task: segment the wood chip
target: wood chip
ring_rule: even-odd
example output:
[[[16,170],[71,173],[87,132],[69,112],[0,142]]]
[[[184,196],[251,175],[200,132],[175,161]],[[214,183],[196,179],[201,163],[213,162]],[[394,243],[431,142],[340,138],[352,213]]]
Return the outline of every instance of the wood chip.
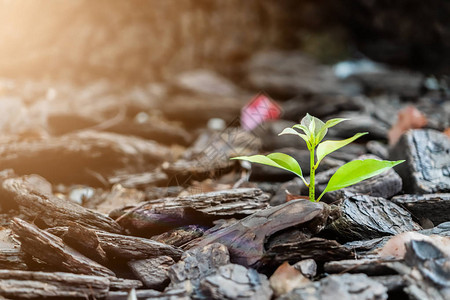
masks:
[[[320,216],[324,211],[324,203],[311,202],[308,200],[294,200],[276,207],[266,209],[249,216],[224,229],[215,232],[205,237],[198,243],[198,247],[202,247],[209,244],[218,242],[227,246],[234,262],[247,266],[254,266],[258,264],[265,253],[264,244],[269,236],[277,232],[290,227],[302,224]]]
[[[115,274],[110,270],[94,261],[88,258],[71,248],[65,245],[62,239],[38,228],[37,226],[28,223],[18,218],[14,218],[11,223],[11,227],[14,233],[18,236],[21,243],[21,249],[28,254],[39,259],[52,266],[60,270],[78,274],[82,274],[102,276],[115,276]]]
[[[86,209],[79,205],[69,201],[61,199],[42,189],[42,185],[49,184],[46,180],[39,176],[35,175],[30,175],[16,178],[10,178],[3,181],[0,186],[0,193],[3,197],[3,201],[14,201],[20,206],[21,212],[31,219],[44,224],[49,227],[62,226],[67,226],[71,222],[76,222],[87,227],[118,233],[122,231],[120,225],[110,218],[99,213]]]

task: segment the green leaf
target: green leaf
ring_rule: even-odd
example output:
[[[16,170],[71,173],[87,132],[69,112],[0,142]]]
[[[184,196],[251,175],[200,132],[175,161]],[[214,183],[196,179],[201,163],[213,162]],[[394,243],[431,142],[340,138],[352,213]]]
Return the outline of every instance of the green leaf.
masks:
[[[327,186],[323,192],[320,196],[317,201],[327,192],[338,190],[355,184],[364,180],[380,174],[385,171],[405,161],[404,160],[394,161],[381,160],[369,159],[364,160],[355,160],[348,163],[340,167],[336,172],[330,179]]]
[[[295,128],[302,130],[306,135],[310,136],[311,134],[311,133],[307,127],[303,125],[299,124],[297,124],[292,127]]]
[[[325,141],[319,144],[317,148],[317,166],[323,158],[327,155],[343,147],[352,142],[358,138],[368,133],[369,132],[365,132],[363,133],[358,133],[353,136],[353,137],[343,140],[336,141],[332,140]]]
[[[313,117],[308,113],[304,116],[306,117],[303,117],[301,121],[301,125],[306,126],[304,127],[309,128],[311,122]]]
[[[333,118],[335,119],[331,119],[326,122],[325,125],[326,128],[330,128],[338,124],[343,121],[349,120],[350,119],[342,118]]]
[[[301,168],[296,160],[292,157],[286,154],[282,153],[272,153],[268,155],[267,156],[267,157],[286,169],[289,170],[294,173],[301,177],[302,177],[302,172]]]
[[[343,121],[347,120],[349,119],[341,118],[335,118],[327,121],[322,128],[318,133],[316,137],[316,144],[320,143],[323,139],[327,133],[328,129],[338,124]]]
[[[302,134],[291,128],[285,128],[279,135],[278,133],[279,137],[281,135],[290,134],[297,135],[303,139],[307,144],[308,148],[310,148],[310,144],[308,136],[304,134]]]
[[[233,160],[239,159],[240,160],[244,160],[255,163],[258,163],[270,166],[275,167],[289,171],[297,175],[303,179],[302,171],[297,161],[292,157],[286,154],[280,153],[273,153],[266,156],[262,155],[244,156],[230,158]]]

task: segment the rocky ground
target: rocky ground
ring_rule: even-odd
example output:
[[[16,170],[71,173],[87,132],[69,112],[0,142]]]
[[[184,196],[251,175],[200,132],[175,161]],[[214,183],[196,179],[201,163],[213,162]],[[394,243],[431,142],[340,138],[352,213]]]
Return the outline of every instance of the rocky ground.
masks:
[[[135,86],[122,86],[106,81],[80,86],[51,81],[2,80],[0,90],[0,131],[0,197],[2,229],[0,233],[0,295],[7,299],[35,298],[156,299],[331,299],[448,299],[450,295],[450,107],[448,83],[416,73],[394,70],[383,67],[355,70],[354,65],[344,64],[335,70],[316,63],[298,52],[260,52],[243,64],[239,83],[233,82],[210,70],[194,70],[180,74],[169,81]],[[282,129],[297,123],[307,112],[324,120],[338,116],[352,119],[330,130],[329,138],[347,138],[358,132],[370,132],[365,138],[329,155],[322,163],[316,178],[320,193],[336,168],[351,160],[369,156],[392,160],[405,159],[405,163],[376,177],[339,191],[328,193],[319,204],[295,196],[307,194],[306,187],[290,173],[267,167],[230,161],[229,157],[279,151],[297,157],[308,176],[308,151],[297,138],[276,136]],[[281,118],[268,121],[247,132],[240,125],[241,110],[261,90],[275,99],[281,110]]]

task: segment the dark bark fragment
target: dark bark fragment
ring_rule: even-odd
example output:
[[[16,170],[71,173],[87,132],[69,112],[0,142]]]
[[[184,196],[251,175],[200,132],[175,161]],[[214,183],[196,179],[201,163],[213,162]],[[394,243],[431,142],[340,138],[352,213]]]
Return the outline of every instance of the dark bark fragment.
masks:
[[[105,252],[101,246],[97,235],[95,231],[82,226],[75,223],[71,223],[68,228],[66,232],[62,236],[63,240],[70,246],[82,253],[89,258],[102,264],[106,264],[108,260]]]
[[[281,241],[277,243],[269,243],[265,254],[262,260],[267,264],[274,264],[278,265],[286,261],[293,263],[305,259],[314,259],[320,262],[324,262],[332,260],[338,260],[348,258],[352,256],[352,254],[350,250],[344,247],[334,240],[329,240],[315,237],[315,238],[306,239],[294,241],[293,240]]]
[[[248,269],[243,266],[234,264],[228,264],[218,268],[217,273],[207,277],[200,282],[199,288],[202,294],[208,299],[237,299],[241,300],[246,299],[270,300],[273,293],[269,281],[265,275],[259,274],[255,269]]]
[[[367,113],[355,112],[347,112],[343,113],[339,113],[339,117],[349,119],[349,120],[329,129],[329,136],[333,136],[343,138],[349,138],[355,134],[355,128],[358,128],[358,132],[369,132],[368,137],[371,137],[373,139],[387,139],[387,133],[390,127],[390,124],[383,121],[372,115]]]
[[[406,244],[405,262],[410,266],[415,267],[421,272],[423,277],[430,281],[441,289],[447,289],[450,293],[450,260],[449,251],[444,252],[440,249],[428,241],[413,240]]]
[[[104,297],[108,292],[110,285],[110,281],[107,277],[56,272],[51,273],[41,272],[22,271],[0,270],[0,295],[5,297],[22,298],[58,297],[59,299],[72,297],[81,298],[86,298],[90,297],[99,298]]]
[[[171,282],[164,292],[165,295],[170,295],[170,293],[175,293],[178,295],[188,296],[199,292],[198,287],[201,280],[209,275],[216,273],[219,267],[230,263],[229,252],[225,246],[217,243],[213,243],[206,246],[189,250],[185,252],[179,262],[169,268],[168,274]]]
[[[372,197],[364,195],[354,195],[344,200],[341,207],[341,216],[335,221],[330,224],[327,229],[338,235],[340,240],[359,240],[375,238],[387,235],[394,235],[398,233],[409,231],[415,231],[421,229],[419,225],[412,221],[411,215],[405,210],[392,202],[380,197]]]
[[[298,288],[289,293],[278,298],[280,300],[306,300],[335,299],[362,300],[384,300],[388,298],[387,292],[387,288],[381,284],[371,279],[366,274],[344,274],[342,275],[332,275],[302,288]]]
[[[177,227],[195,224],[200,225],[210,225],[212,221],[224,217],[243,216],[248,215],[267,207],[268,205],[269,196],[258,189],[246,188],[241,189],[227,190],[179,197],[151,200],[133,208],[128,208],[128,211],[117,219],[120,224],[126,228],[138,233],[143,232],[147,234],[157,234]]]
[[[419,300],[423,299],[436,300],[442,300],[449,299],[450,295],[450,289],[448,286],[448,274],[444,278],[444,282],[447,286],[437,285],[433,283],[436,278],[439,282],[441,281],[440,277],[445,274],[436,273],[436,263],[426,267],[427,263],[423,264],[424,260],[420,259],[415,261],[414,257],[417,253],[408,253],[410,260],[411,266],[398,262],[391,263],[391,267],[397,271],[401,275],[405,282],[406,286],[404,290],[410,299]],[[417,271],[418,267],[422,270]],[[431,278],[437,275],[437,277],[432,279]],[[447,266],[448,264],[448,257],[447,259]],[[410,248],[407,252],[411,250]]]
[[[228,227],[210,234],[198,243],[198,248],[209,244],[218,242],[227,246],[230,252],[233,261],[246,266],[256,266],[260,261],[264,254],[264,244],[270,235],[287,228],[308,222],[316,217],[320,217],[324,210],[324,204],[311,202],[307,200],[294,200],[276,207],[266,209],[249,216]]]
[[[420,220],[423,219],[428,219],[435,225],[446,222],[450,221],[450,193],[427,194],[421,195],[414,194],[400,195],[392,198],[391,201],[409,210],[414,217]]]
[[[28,223],[18,218],[14,218],[11,224],[11,227],[14,233],[18,236],[21,243],[21,249],[26,253],[33,256],[58,269],[78,274],[84,274],[102,276],[116,276],[112,271],[90,259],[64,244],[61,238],[40,229],[34,225]]]
[[[41,188],[49,183],[44,179],[36,175],[32,175],[15,178],[11,178],[4,180],[0,186],[0,192],[4,201],[14,201],[20,206],[21,212],[31,219],[44,224],[49,227],[60,226],[67,226],[71,222],[75,222],[87,227],[118,233],[122,231],[120,225],[110,218],[99,213],[86,209],[79,205],[55,196],[48,191]]]
[[[136,277],[144,283],[145,287],[158,290],[162,290],[167,286],[169,282],[168,271],[169,267],[175,263],[171,257],[165,256],[161,256],[159,257],[142,260],[137,260],[129,261],[128,265]]]
[[[444,134],[435,130],[428,129],[426,130],[411,130],[404,134],[390,152],[390,159],[406,159],[406,162],[397,166],[396,169],[402,178],[404,183],[404,188],[407,193],[423,194],[430,193],[440,193],[450,192],[450,162],[449,158],[450,148],[450,139]]]

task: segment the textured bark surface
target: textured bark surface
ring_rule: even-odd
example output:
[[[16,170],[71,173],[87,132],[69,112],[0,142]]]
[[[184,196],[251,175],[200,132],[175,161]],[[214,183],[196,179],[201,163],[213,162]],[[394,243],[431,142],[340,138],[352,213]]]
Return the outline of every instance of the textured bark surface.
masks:
[[[11,225],[14,233],[18,236],[21,243],[21,249],[26,253],[60,270],[80,274],[103,276],[116,276],[113,272],[107,268],[88,258],[71,248],[67,246],[63,243],[62,239],[38,228],[34,225],[28,223],[18,218],[14,218]]]
[[[184,253],[179,262],[169,268],[168,273],[171,282],[164,292],[165,296],[169,296],[174,293],[175,295],[187,297],[194,293],[195,294],[199,293],[198,287],[201,280],[206,277],[217,272],[219,267],[230,263],[229,253],[226,246],[217,243],[213,243],[203,247],[201,247],[189,250]]]
[[[316,217],[320,217],[324,210],[324,205],[321,203],[315,203],[308,200],[294,200],[282,205],[262,210],[241,220],[230,226],[206,236],[199,242],[197,247],[201,247],[211,243],[221,243],[227,246],[232,257],[232,261],[247,266],[256,266],[264,255],[264,244],[270,235],[287,228],[305,223]]]
[[[27,270],[28,268],[24,260],[24,254],[20,249],[16,249],[8,247],[4,247],[2,244],[0,247],[0,269],[19,270]]]
[[[252,188],[237,189],[175,197],[157,199],[148,201],[133,208],[126,208],[125,212],[115,220],[125,228],[135,231],[143,231],[144,229],[147,234],[151,233],[156,234],[182,226],[198,224],[199,225],[210,225],[213,220],[225,217],[242,216],[246,216],[268,207],[269,195],[264,193],[260,189]]]
[[[361,259],[359,260],[350,260],[334,261],[328,262],[324,264],[324,271],[328,273],[343,273],[341,272],[350,273],[362,273],[366,274],[370,276],[391,275],[396,273],[393,269],[389,267],[389,263],[385,263],[381,260],[369,259]]]
[[[394,235],[402,232],[419,230],[422,228],[413,221],[409,212],[397,205],[383,198],[377,197],[373,197],[362,195],[355,195],[344,200],[341,207],[341,216],[335,221],[330,224],[327,228],[338,235],[339,239],[346,240],[361,240],[375,238],[387,235]]]
[[[106,296],[110,286],[110,282],[109,278],[98,276],[73,274],[69,273],[55,272],[50,273],[44,272],[17,271],[5,270],[0,270],[0,295],[5,297],[20,298],[36,298],[49,297],[68,298],[72,297],[79,298],[86,298],[91,297],[100,298]]]
[[[404,290],[409,297],[413,299],[424,299],[439,300],[448,299],[450,295],[449,283],[448,279],[450,275],[449,260],[449,256],[436,247],[432,244],[426,241],[412,241],[405,244],[406,248],[405,263],[396,262],[391,263],[391,267],[397,271],[404,279],[406,286]]]
[[[17,174],[30,174],[35,173],[45,177],[48,181],[59,183],[84,183],[92,185],[104,185],[104,178],[125,172],[136,173],[146,171],[163,162],[170,159],[171,155],[170,149],[157,143],[131,136],[95,131],[84,131],[57,137],[52,137],[36,139],[29,139],[14,141],[9,141],[0,148],[0,164],[5,168],[13,168]]]
[[[240,265],[232,264],[228,264],[218,268],[217,273],[202,280],[199,287],[203,296],[204,296],[208,299],[215,299],[219,300],[224,299],[236,299],[240,300],[249,299],[253,299],[270,300],[273,293],[269,281],[265,275],[260,274],[253,269],[248,269]]]
[[[137,260],[129,261],[128,264],[134,275],[142,281],[146,287],[152,289],[161,290],[165,288],[169,283],[169,279],[168,272],[169,267],[176,262],[170,257],[166,256],[161,256],[159,257],[142,260]]]
[[[118,233],[122,231],[120,225],[110,218],[94,211],[86,209],[79,205],[69,201],[58,198],[51,193],[51,187],[43,190],[43,186],[47,186],[50,184],[40,176],[33,175],[15,178],[10,178],[3,181],[0,186],[0,192],[3,201],[13,201],[18,204],[23,214],[37,222],[43,223],[46,227],[63,226],[67,226],[71,222],[76,222],[84,226]]]
[[[397,196],[392,198],[393,202],[405,208],[412,213],[413,216],[419,220],[424,219],[428,219],[435,225],[446,222],[450,222],[450,193],[443,193],[441,194],[427,194],[421,195],[409,194]]]
[[[166,255],[178,260],[183,252],[182,250],[173,246],[145,238],[116,234],[96,230],[98,231],[87,233],[91,236],[95,234],[98,242],[88,243],[88,241],[78,241],[77,244],[82,243],[85,251],[96,252],[99,246],[102,252],[106,253],[109,259],[113,259],[118,258],[127,260],[153,258]],[[72,224],[72,226],[76,228],[69,229],[62,227],[47,230],[59,236],[63,236],[65,241],[72,242],[77,239],[83,239],[89,229],[84,228],[80,228],[81,226]]]
[[[399,165],[396,169],[404,181],[404,188],[407,193],[425,194],[434,193],[444,193],[450,191],[450,162],[448,158],[450,151],[450,139],[444,134],[435,130],[429,129],[424,130],[411,130],[404,134],[390,152],[390,159],[406,159],[405,163]]]
[[[384,300],[388,298],[387,289],[378,282],[374,281],[364,274],[344,274],[342,275],[332,275],[305,287],[296,289],[289,293],[280,297],[279,300],[292,300],[296,299],[307,300],[317,300],[330,298],[356,300]]]
[[[201,237],[204,233],[206,231],[199,226],[193,225],[188,226],[179,228],[160,234],[161,235],[152,236],[151,239],[156,241],[177,247],[183,247],[187,243],[195,239]]]
[[[337,242],[332,240],[324,239],[315,237],[315,238],[306,239],[294,241],[290,239],[269,242],[266,247],[266,252],[263,259],[267,264],[277,265],[287,261],[294,263],[300,260],[311,259],[321,262],[344,259],[353,256],[350,250],[344,247]]]

